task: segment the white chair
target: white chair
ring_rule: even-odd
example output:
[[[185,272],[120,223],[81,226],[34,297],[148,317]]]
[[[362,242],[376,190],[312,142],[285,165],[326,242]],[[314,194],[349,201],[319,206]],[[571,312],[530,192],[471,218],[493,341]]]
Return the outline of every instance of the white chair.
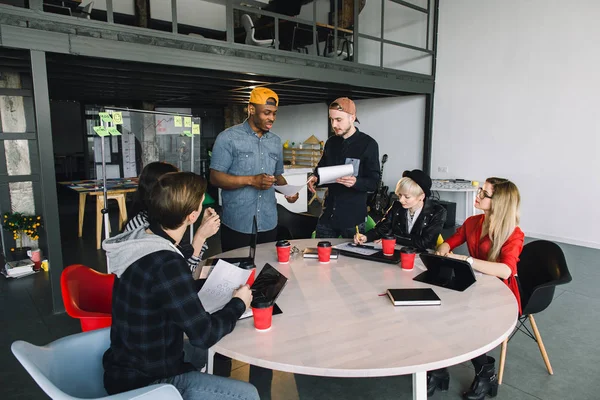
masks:
[[[181,396],[174,386],[167,384],[153,385],[111,396],[104,390],[102,358],[104,353],[110,345],[110,327],[76,334],[59,339],[45,346],[36,346],[24,341],[17,341],[11,344],[11,350],[15,356],[40,387],[51,399],[58,400],[98,399],[123,400],[127,399],[152,400],[182,400]]]
[[[326,50],[325,57],[329,58],[333,58],[339,60],[345,60],[353,56],[353,43],[345,37],[341,41],[338,37],[338,43],[341,42],[338,47],[337,51],[333,51],[327,52],[327,47]]]
[[[73,15],[77,16],[79,18],[83,18],[90,19],[90,16],[94,5],[94,1],[92,1],[86,5],[82,8],[77,10]]]
[[[261,40],[255,39],[254,35],[255,33],[255,29],[254,24],[251,18],[248,14],[243,14],[241,17],[241,21],[244,28],[246,32],[245,44],[250,45],[273,48],[275,47],[275,39],[265,39]]]

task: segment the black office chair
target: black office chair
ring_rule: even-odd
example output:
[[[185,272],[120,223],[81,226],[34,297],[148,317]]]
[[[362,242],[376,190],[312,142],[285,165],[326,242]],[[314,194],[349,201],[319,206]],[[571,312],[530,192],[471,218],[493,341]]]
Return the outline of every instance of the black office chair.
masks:
[[[278,218],[278,240],[303,239],[311,238],[312,232],[315,230],[318,219],[316,216],[305,213],[295,213],[288,210],[280,204],[277,204]]]
[[[520,260],[517,267],[520,286],[522,309],[522,314],[519,318],[517,328],[509,338],[502,343],[498,380],[500,385],[502,382],[508,342],[518,330],[524,333],[537,342],[549,374],[553,375],[553,371],[540,334],[533,315],[546,309],[553,300],[556,286],[569,283],[572,279],[568,269],[564,253],[558,245],[552,242],[544,240],[538,240],[525,245],[520,256]],[[533,333],[524,325],[528,318],[533,331]]]

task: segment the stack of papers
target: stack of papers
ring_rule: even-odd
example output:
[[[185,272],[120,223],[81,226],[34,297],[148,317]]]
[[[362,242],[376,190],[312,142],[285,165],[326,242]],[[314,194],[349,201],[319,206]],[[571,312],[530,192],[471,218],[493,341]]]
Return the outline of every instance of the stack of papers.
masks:
[[[31,260],[27,259],[26,260],[12,261],[6,263],[5,268],[5,272],[7,277],[16,278],[32,274],[34,273],[33,268],[34,264]]]

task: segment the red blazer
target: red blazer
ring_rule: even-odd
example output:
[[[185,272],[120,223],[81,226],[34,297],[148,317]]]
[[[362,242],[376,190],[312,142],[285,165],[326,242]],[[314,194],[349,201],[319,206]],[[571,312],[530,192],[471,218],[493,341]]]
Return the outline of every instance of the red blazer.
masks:
[[[492,244],[488,234],[480,240],[485,214],[469,217],[457,230],[455,234],[445,241],[450,245],[451,250],[466,242],[470,255],[474,258],[483,260],[487,260]],[[511,276],[507,279],[503,281],[510,289],[516,297],[520,315],[521,313],[521,300],[517,280],[514,278],[517,273],[517,265],[524,243],[524,234],[520,228],[516,227],[503,246],[496,262],[506,264],[511,270]]]

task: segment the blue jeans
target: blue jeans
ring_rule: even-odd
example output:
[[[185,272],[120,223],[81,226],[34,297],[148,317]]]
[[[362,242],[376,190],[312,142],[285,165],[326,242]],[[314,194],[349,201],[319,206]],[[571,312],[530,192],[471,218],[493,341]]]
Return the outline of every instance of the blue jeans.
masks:
[[[347,228],[339,229],[333,227],[329,221],[325,222],[320,219],[319,220],[316,227],[316,238],[337,238],[341,236],[343,238],[349,239],[353,238],[356,233],[356,227]],[[364,222],[357,226],[361,234],[365,234],[365,224]]]
[[[260,400],[257,390],[255,387],[248,383],[237,380],[207,374],[196,371],[190,372],[159,380],[153,382],[153,384],[158,384],[165,383],[174,385],[179,392],[184,400]]]

